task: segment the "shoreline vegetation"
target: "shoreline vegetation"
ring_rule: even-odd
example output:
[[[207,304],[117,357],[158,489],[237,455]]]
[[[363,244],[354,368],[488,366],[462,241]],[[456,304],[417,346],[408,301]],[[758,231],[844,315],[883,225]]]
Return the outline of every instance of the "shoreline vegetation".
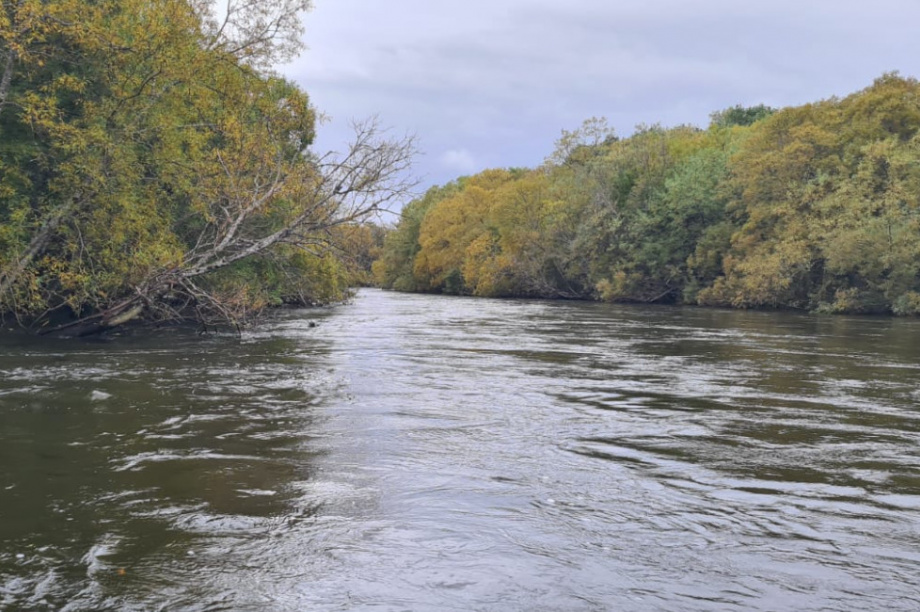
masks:
[[[920,315],[920,83],[892,72],[852,95],[784,109],[736,106],[713,114],[708,128],[641,126],[628,138],[619,138],[603,119],[589,119],[578,130],[564,132],[544,164],[536,168],[492,169],[433,188],[404,207],[395,228],[375,226],[378,213],[408,199],[416,184],[407,174],[416,149],[412,137],[392,138],[373,121],[355,124],[354,140],[344,153],[320,155],[311,149],[317,115],[306,93],[271,69],[301,51],[301,15],[310,1],[131,0],[7,2],[0,11],[0,324],[41,334],[85,337],[132,323],[194,322],[202,327],[241,327],[269,306],[328,304],[347,299],[353,286],[373,284],[391,290],[480,296],[595,300],[864,314]]]
[[[48,0],[36,2],[12,0],[0,7],[0,322],[37,333],[72,336],[91,335],[133,322],[195,321],[202,326],[240,327],[268,306],[322,304],[344,299],[352,285],[367,280],[365,256],[381,231],[367,225],[382,210],[406,199],[414,184],[407,174],[415,149],[412,137],[392,138],[373,121],[355,123],[353,140],[345,152],[320,155],[311,149],[317,115],[306,93],[271,69],[299,53],[303,31],[300,14],[310,8],[310,0],[239,0],[228,4],[211,0]]]
[[[737,308],[786,309],[824,313],[920,315],[920,83],[891,72],[855,94],[784,109],[738,106],[713,114],[708,128],[641,126],[628,138],[619,139],[603,119],[590,119],[574,132],[563,131],[554,151],[539,168],[491,169],[432,189],[406,206],[397,225],[389,232],[374,268],[375,283],[387,290],[497,297],[528,297],[681,304]]]

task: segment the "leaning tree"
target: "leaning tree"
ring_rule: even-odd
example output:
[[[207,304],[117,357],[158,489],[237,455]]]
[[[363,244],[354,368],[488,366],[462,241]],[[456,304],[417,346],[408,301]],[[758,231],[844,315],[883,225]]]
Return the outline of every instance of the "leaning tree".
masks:
[[[335,248],[340,228],[364,221],[404,197],[414,186],[407,173],[415,149],[411,137],[392,139],[373,121],[355,123],[355,138],[345,152],[320,155],[311,150],[316,116],[306,94],[271,69],[300,50],[301,14],[310,0],[232,0],[228,3],[199,0],[102,0],[90,4],[76,0],[4,0],[0,28],[0,255],[0,311],[35,329],[76,334],[96,333],[139,317],[153,319],[194,318],[202,322],[239,324],[273,297],[308,303],[315,288],[317,264]]]

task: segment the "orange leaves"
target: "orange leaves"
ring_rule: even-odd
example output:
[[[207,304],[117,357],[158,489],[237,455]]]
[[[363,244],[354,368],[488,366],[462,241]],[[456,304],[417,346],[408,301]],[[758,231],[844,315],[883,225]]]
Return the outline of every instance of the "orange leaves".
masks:
[[[470,178],[465,188],[457,194],[440,202],[426,216],[421,226],[418,242],[421,248],[416,258],[415,269],[415,278],[426,278],[428,290],[442,289],[447,279],[461,274],[467,255],[467,251],[473,243],[488,231],[489,215],[493,200],[494,190],[512,179],[512,174],[503,170],[490,170]],[[465,284],[458,288],[465,293],[473,289]]]

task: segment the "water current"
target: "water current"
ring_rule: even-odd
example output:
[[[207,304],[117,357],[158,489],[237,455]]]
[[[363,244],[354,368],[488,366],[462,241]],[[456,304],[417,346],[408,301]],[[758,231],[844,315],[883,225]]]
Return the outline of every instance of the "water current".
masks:
[[[395,294],[363,289],[353,303],[329,309],[283,311],[241,337],[169,328],[81,342],[0,336],[0,610],[19,611],[473,611],[914,611],[920,609],[920,321],[560,302],[508,301]]]

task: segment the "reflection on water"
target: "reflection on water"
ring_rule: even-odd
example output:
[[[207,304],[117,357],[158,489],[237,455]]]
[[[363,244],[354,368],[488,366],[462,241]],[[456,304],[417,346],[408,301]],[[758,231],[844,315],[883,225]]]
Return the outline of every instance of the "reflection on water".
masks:
[[[477,300],[363,291],[353,305],[322,311],[288,311],[244,336],[197,337],[181,329],[81,343],[0,337],[0,609],[19,610],[886,610],[920,610],[920,321],[543,302]]]

